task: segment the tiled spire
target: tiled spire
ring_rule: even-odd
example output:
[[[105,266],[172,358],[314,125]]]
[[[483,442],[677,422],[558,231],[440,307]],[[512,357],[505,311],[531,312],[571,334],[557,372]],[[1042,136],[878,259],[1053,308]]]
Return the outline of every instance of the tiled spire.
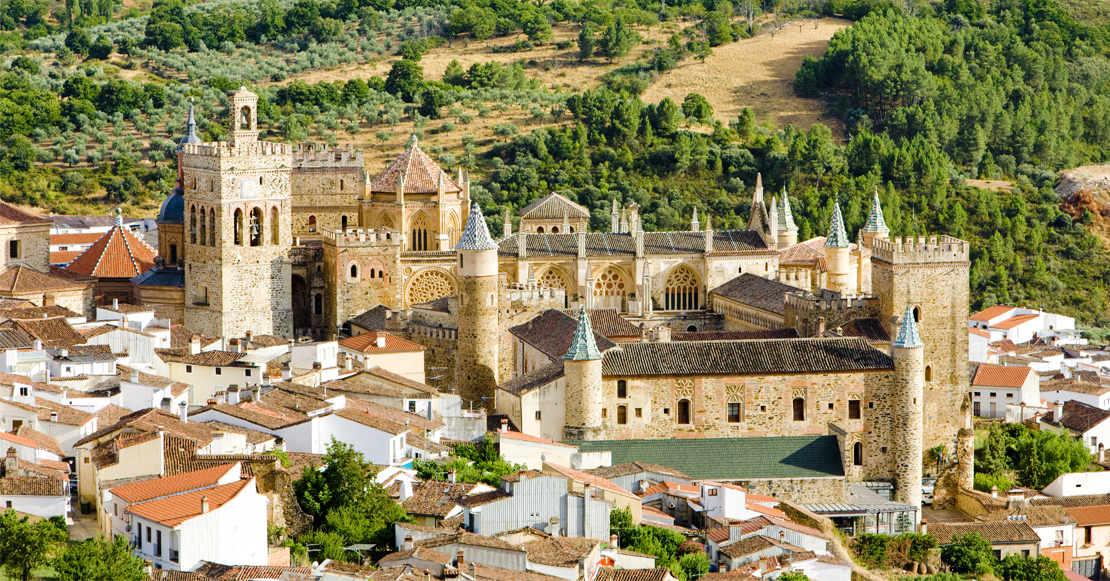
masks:
[[[914,316],[912,305],[907,305],[905,313],[902,320],[900,328],[893,346],[903,348],[914,348],[923,347]]]
[[[475,201],[472,206],[464,229],[455,248],[457,250],[497,250],[499,247],[490,236],[485,219],[478,204]]]
[[[889,232],[889,228],[886,224],[876,186],[873,199],[867,219],[863,229],[864,232],[880,233],[885,233]]]
[[[831,221],[828,235],[825,242],[824,246],[830,248],[848,248],[849,244],[839,203],[838,201],[834,208],[834,213]]]
[[[194,105],[190,103],[186,124],[186,135],[181,141],[179,145],[190,144],[198,144],[202,142],[200,138],[196,134],[196,123],[194,113]]]
[[[577,326],[569,349],[562,359],[567,360],[582,361],[589,360],[598,360],[602,358],[600,353],[597,347],[589,317],[584,306],[582,306],[578,316]]]
[[[782,196],[782,201],[778,208],[778,226],[781,231],[798,230],[793,218],[792,211],[790,206],[789,199],[784,185]]]

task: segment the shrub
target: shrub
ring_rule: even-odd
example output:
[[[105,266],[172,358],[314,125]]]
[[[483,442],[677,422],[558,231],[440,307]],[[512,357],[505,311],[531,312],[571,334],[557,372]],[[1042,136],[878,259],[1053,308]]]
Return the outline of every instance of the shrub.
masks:
[[[995,485],[999,491],[1004,492],[1010,489],[1013,485],[1009,479],[1002,475],[998,475],[979,473],[974,474],[974,489],[983,492],[990,492]]]
[[[994,564],[998,562],[993,557],[991,543],[976,532],[972,532],[962,536],[957,535],[952,540],[952,544],[941,548],[941,559],[955,572],[979,575],[985,575],[992,572]]]

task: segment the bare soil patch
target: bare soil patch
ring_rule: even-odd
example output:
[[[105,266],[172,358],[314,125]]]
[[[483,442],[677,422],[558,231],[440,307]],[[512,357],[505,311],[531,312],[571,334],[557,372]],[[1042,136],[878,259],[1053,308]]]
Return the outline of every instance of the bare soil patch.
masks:
[[[988,180],[968,179],[966,181],[967,185],[978,187],[983,189],[1000,190],[1008,190],[1014,186],[1014,182],[1007,180]]]
[[[644,101],[654,103],[668,96],[679,104],[689,92],[704,95],[714,109],[715,117],[725,123],[734,120],[745,107],[751,107],[760,122],[769,121],[780,128],[788,123],[804,130],[817,121],[830,126],[836,138],[843,137],[843,125],[839,120],[824,112],[824,105],[820,100],[799,98],[792,92],[795,74],[805,56],[819,56],[824,53],[833,33],[852,24],[848,20],[828,18],[788,25],[773,36],[765,33],[752,38],[714,48],[714,54],[703,63],[690,59],[679,67],[662,75],[642,96]]]

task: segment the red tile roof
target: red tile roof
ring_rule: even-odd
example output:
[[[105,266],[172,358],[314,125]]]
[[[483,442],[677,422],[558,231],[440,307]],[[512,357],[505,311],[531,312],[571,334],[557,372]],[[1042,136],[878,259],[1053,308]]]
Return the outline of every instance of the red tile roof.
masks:
[[[8,442],[28,447],[34,449],[38,449],[39,447],[38,443],[28,438],[5,432],[0,432],[0,439],[4,440]]]
[[[993,325],[992,328],[1006,330],[1011,329],[1021,324],[1035,319],[1040,316],[1036,314],[1028,314],[1024,315],[1018,315]]]
[[[979,366],[972,382],[972,386],[989,387],[1021,388],[1030,376],[1034,374],[1032,368],[1021,366],[1004,366],[984,364]]]
[[[10,204],[4,202],[0,202],[0,225],[8,225],[27,224],[32,223],[36,224],[41,223],[52,223],[54,219],[43,216],[37,216],[24,211]]]
[[[238,496],[245,489],[254,487],[254,479],[244,479],[236,482],[141,503],[131,506],[126,509],[130,513],[167,526],[175,526],[202,514],[202,498],[207,498],[209,503],[209,510],[214,511]]]
[[[0,273],[0,291],[16,293],[25,293],[58,290],[69,290],[83,288],[83,284],[48,274],[42,273],[34,269],[17,264]]]
[[[53,317],[44,319],[14,319],[5,324],[19,328],[36,339],[41,340],[46,347],[67,347],[86,343],[86,339],[72,327],[65,317]]]
[[[56,454],[61,458],[66,456],[56,439],[44,433],[35,430],[26,425],[22,425],[16,432],[16,436],[28,439],[34,441],[39,449]],[[68,470],[68,463],[65,468]]]
[[[590,474],[549,462],[543,462],[545,471],[558,474],[577,482],[588,484],[607,491],[624,496],[635,496],[634,494],[622,488],[611,481],[602,477]]]
[[[39,496],[65,496],[64,480],[60,478],[20,477],[0,478],[0,495]]]
[[[1015,309],[1015,307],[1002,305],[995,305],[977,313],[968,318],[971,320],[982,322],[988,322],[993,319],[1003,315]]]
[[[507,438],[511,440],[517,440],[543,444],[575,448],[576,446],[571,445],[544,439],[518,432],[507,431],[509,432],[499,432],[499,436],[502,438]]]
[[[344,348],[366,354],[397,352],[424,351],[424,346],[406,340],[384,331],[372,331],[366,333],[347,338],[339,341],[339,345]],[[385,341],[384,347],[377,347],[377,337],[383,337]]]
[[[122,226],[115,226],[66,267],[69,271],[88,276],[94,276],[100,278],[130,278],[138,275],[153,267],[157,251]]]
[[[432,194],[437,193],[438,183],[442,177],[446,192],[460,192],[461,188],[433,161],[422,151],[413,138],[406,150],[371,182],[370,187],[371,192],[396,193],[398,176],[404,175],[404,194]]]
[[[168,477],[139,482],[111,489],[112,494],[130,503],[138,503],[182,493],[215,486],[231,472],[238,478],[241,470],[239,463],[234,463]]]
[[[103,232],[84,232],[80,233],[56,234],[51,234],[49,238],[51,245],[82,244],[86,244],[91,245],[103,236]]]
[[[969,328],[969,333],[989,339],[990,336],[988,332],[980,329]]]

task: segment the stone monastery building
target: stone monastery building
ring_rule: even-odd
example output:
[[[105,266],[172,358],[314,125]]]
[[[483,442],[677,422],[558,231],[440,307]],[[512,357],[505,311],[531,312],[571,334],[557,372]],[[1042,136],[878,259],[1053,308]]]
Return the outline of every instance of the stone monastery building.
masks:
[[[178,186],[160,209],[158,257],[153,267],[132,278],[135,302],[155,307],[158,314],[205,336],[240,337],[249,332],[287,338],[332,338],[381,328],[426,347],[426,373],[441,388],[504,415],[523,433],[554,440],[836,435],[849,480],[894,480],[896,502],[919,503],[922,450],[952,440],[968,421],[967,340],[969,243],[951,237],[890,240],[877,195],[864,230],[850,243],[838,205],[826,237],[800,242],[787,196],[767,202],[757,180],[747,230],[720,231],[694,214],[688,231],[643,232],[637,205],[612,203],[610,232],[589,232],[590,210],[553,193],[522,209],[517,233],[508,215],[499,238],[491,236],[479,207],[471,201],[467,174],[448,175],[421,150],[416,139],[386,168],[371,179],[360,150],[259,141],[256,95],[244,88],[229,93],[233,122],[227,142],[202,143],[191,112],[179,152]]]

